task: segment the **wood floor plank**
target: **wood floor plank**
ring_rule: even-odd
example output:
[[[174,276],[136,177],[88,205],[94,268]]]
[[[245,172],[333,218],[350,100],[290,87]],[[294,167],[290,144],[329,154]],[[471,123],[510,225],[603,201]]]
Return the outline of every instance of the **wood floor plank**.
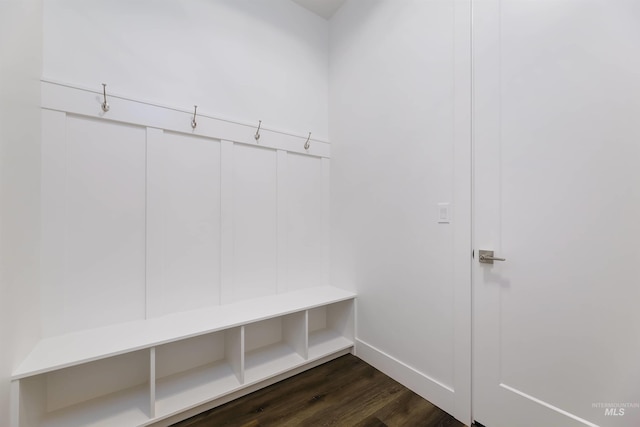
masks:
[[[174,425],[173,427],[286,427],[309,426],[318,427],[331,426],[382,427],[411,426],[422,427],[460,427],[464,425],[419,396],[353,355],[346,355],[310,370]]]
[[[437,427],[459,426],[460,424],[451,416],[409,390],[405,389],[396,399],[374,414],[375,418],[381,421],[382,425],[393,426]],[[357,427],[364,427],[365,425]]]

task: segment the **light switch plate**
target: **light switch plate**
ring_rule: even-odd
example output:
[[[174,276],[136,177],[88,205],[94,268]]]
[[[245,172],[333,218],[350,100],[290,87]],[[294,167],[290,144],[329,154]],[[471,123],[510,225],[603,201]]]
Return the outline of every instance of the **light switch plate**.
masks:
[[[447,224],[451,223],[451,212],[450,203],[438,203],[437,206],[437,222],[443,224]]]

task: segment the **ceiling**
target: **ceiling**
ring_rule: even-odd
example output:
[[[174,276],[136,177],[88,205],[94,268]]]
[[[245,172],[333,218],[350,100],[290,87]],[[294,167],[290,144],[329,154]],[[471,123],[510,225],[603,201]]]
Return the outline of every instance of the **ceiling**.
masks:
[[[292,1],[326,19],[331,18],[336,11],[347,1],[345,0],[292,0]]]

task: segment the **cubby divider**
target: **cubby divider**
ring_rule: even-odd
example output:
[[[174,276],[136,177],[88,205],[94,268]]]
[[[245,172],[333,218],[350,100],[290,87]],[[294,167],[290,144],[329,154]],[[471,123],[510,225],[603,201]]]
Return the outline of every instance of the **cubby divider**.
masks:
[[[162,420],[178,417],[183,412],[233,394],[242,393],[243,389],[299,369],[314,361],[340,354],[352,347],[354,339],[353,322],[354,294],[333,287],[323,287],[267,297],[160,319],[122,325],[44,340],[13,375],[12,397],[18,400],[14,405],[11,427],[71,427],[148,426]]]
[[[307,310],[292,314],[283,319],[283,341],[289,344],[297,354],[301,356],[305,361],[308,357],[308,345],[307,322]]]
[[[236,377],[239,383],[240,384],[244,384],[244,365],[245,361],[244,356],[244,326],[238,327],[228,331],[225,336],[226,337],[225,346],[225,354]]]
[[[149,348],[150,366],[149,394],[150,416],[151,418],[155,418],[156,414],[156,408],[155,410],[156,402],[156,351],[155,347]]]

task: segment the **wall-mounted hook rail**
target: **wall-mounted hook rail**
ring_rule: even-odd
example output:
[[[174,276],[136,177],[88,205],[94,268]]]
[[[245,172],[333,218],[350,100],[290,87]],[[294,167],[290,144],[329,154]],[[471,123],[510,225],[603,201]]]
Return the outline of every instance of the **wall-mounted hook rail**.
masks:
[[[107,101],[106,92],[106,84],[104,83],[102,83],[103,89],[103,102],[101,106],[103,111],[106,112],[108,112],[110,108],[110,107]]]
[[[309,134],[304,146],[305,150],[308,150],[310,147],[310,142],[311,132],[309,132]]]
[[[195,129],[197,126],[196,117],[197,109],[197,105],[194,105],[194,111],[192,121],[191,120],[191,125],[192,129]]]
[[[255,140],[258,141],[259,141],[260,137],[261,120],[259,120],[259,124],[257,128],[256,134],[254,136]]]

